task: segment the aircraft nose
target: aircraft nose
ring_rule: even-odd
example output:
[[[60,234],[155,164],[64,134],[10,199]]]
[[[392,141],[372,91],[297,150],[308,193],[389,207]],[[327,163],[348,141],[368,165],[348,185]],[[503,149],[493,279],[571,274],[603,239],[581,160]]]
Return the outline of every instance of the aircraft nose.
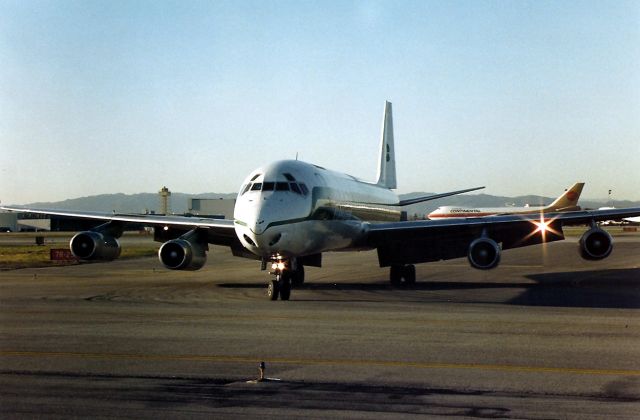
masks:
[[[265,228],[265,223],[264,219],[257,219],[254,224],[250,228],[253,233],[257,235],[261,235],[264,232]]]

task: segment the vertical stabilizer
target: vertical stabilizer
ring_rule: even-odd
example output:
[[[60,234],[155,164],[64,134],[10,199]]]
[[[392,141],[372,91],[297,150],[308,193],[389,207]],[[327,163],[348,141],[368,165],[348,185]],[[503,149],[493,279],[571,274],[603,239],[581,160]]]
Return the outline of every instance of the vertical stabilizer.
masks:
[[[585,183],[580,182],[576,183],[546,208],[547,210],[556,211],[568,211],[580,209],[578,208],[577,203],[581,194],[584,184]]]
[[[385,105],[380,146],[380,151],[377,176],[377,185],[391,189],[397,188],[396,175],[394,141],[392,111],[392,104],[386,100]]]

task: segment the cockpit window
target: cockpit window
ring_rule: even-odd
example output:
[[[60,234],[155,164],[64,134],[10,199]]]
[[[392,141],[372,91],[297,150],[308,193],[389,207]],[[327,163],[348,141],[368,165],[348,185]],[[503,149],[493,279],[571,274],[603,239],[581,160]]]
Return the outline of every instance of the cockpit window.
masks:
[[[275,187],[275,183],[273,182],[264,182],[262,187],[262,191],[273,191]]]
[[[242,195],[249,191],[291,191],[297,194],[302,195],[307,195],[309,191],[304,183],[288,182],[263,182],[265,183],[256,182],[254,183],[250,182],[242,186],[241,191],[241,195]]]
[[[254,181],[256,179],[261,175],[259,174],[257,174],[253,176],[250,180],[250,181]]]
[[[276,191],[289,191],[289,184],[286,182],[277,182],[276,185]]]
[[[292,182],[296,180],[295,179],[290,173],[283,173],[284,176],[287,180]]]

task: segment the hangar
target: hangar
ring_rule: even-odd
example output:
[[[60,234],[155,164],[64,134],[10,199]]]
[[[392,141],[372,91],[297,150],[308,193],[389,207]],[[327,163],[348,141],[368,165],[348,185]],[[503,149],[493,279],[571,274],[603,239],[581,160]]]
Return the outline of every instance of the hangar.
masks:
[[[188,208],[187,212],[189,215],[205,217],[232,219],[236,199],[227,199],[221,198],[217,199],[195,198],[188,198]]]
[[[0,232],[38,231],[46,231],[51,230],[51,220],[48,216],[38,215],[28,215],[16,213],[0,213]]]

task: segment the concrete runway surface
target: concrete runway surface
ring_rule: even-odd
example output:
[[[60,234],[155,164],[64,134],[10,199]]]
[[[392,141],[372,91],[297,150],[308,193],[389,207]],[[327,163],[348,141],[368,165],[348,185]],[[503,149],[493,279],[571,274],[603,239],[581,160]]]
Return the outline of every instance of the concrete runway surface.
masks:
[[[212,248],[206,267],[198,272],[166,271],[155,258],[0,272],[0,417],[214,418],[392,418],[417,416],[483,418],[640,418],[640,234],[618,235],[612,256],[600,262],[585,262],[578,256],[576,239],[504,252],[501,266],[488,272],[473,270],[463,259],[417,266],[418,284],[410,289],[390,287],[387,269],[380,269],[374,252],[325,254],[323,269],[308,268],[306,285],[292,292],[291,302],[267,302],[264,289],[268,275],[260,271],[258,262],[234,258],[223,248]],[[267,382],[247,383],[258,376],[258,362],[265,361]]]

